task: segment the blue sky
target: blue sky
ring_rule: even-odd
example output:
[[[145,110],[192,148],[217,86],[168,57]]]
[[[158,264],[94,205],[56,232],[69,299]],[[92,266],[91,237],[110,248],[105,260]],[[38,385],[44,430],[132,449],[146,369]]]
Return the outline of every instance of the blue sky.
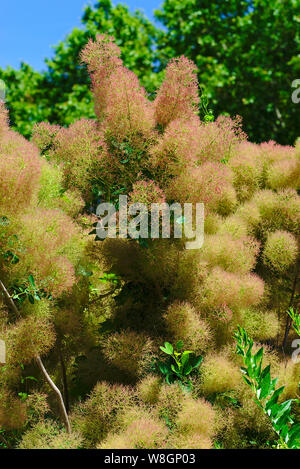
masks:
[[[89,4],[94,5],[97,0],[1,0],[0,11],[0,67],[4,68],[9,65],[15,68],[19,67],[21,61],[27,62],[37,70],[45,68],[43,62],[45,57],[49,57],[53,54],[51,46],[55,45],[67,35],[75,26],[80,27],[82,13],[85,5]],[[144,10],[149,19],[153,19],[153,10],[161,6],[162,0],[114,0],[112,4],[123,3],[128,5],[131,10],[140,9]]]

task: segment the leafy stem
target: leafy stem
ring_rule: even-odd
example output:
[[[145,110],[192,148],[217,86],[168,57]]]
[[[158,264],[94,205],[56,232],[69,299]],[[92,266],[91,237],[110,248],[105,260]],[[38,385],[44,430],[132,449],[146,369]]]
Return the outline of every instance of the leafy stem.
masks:
[[[291,399],[279,404],[278,399],[284,390],[284,386],[276,388],[278,378],[272,379],[270,372],[270,364],[262,369],[263,353],[263,347],[260,348],[257,353],[252,354],[253,340],[249,338],[246,331],[239,325],[238,330],[235,332],[234,337],[237,343],[236,348],[236,353],[242,357],[245,366],[241,367],[244,381],[251,387],[256,396],[255,401],[265,414],[270,420],[274,430],[279,437],[277,448],[300,449],[300,423],[295,423],[292,413],[292,402],[299,404],[298,399]]]
[[[185,350],[186,351],[181,351],[183,348],[183,341],[178,341],[175,346],[175,349],[169,342],[165,342],[164,346],[160,346],[160,348],[165,354],[169,356],[168,360],[164,362],[158,362],[158,367],[162,374],[165,375],[166,381],[169,385],[179,379],[181,385],[191,390],[192,385],[189,376],[194,370],[198,368],[201,363],[203,359],[202,356],[196,356],[193,351]]]

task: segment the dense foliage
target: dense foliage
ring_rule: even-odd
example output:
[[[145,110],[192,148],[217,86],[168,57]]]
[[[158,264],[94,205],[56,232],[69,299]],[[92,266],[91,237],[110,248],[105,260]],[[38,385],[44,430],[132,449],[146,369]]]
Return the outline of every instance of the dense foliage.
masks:
[[[229,0],[225,1],[197,0],[165,0],[160,10],[156,11],[156,16],[166,28],[159,41],[160,58],[162,62],[177,55],[184,54],[195,62],[199,70],[199,80],[213,104],[216,113],[240,114],[243,118],[244,127],[251,141],[260,142],[272,139],[283,144],[293,144],[298,136],[300,122],[298,106],[291,102],[292,82],[299,77],[300,65],[299,53],[300,49],[299,24],[300,18],[300,6],[298,0]]]
[[[151,96],[161,81],[164,69],[169,59],[183,54],[195,62],[198,68],[198,77],[202,88],[212,104],[216,114],[239,115],[243,117],[244,127],[251,141],[262,142],[272,139],[282,144],[295,144],[300,123],[298,106],[291,101],[293,81],[299,78],[300,63],[299,58],[299,2],[295,0],[238,0],[217,1],[205,0],[165,0],[156,14],[157,25],[152,24],[141,12],[131,13],[125,5],[112,6],[111,0],[101,0],[93,7],[87,7],[82,18],[83,29],[75,28],[55,49],[53,57],[45,61],[45,71],[38,73],[26,64],[22,64],[20,70],[0,70],[0,78],[5,81],[7,88],[7,99],[12,125],[25,136],[29,136],[34,123],[44,121],[68,126],[79,118],[94,118],[93,106],[86,69],[79,63],[79,51],[98,33],[107,33],[114,36],[118,45],[122,47],[122,57],[126,66],[137,74]]]
[[[170,60],[154,102],[150,100],[135,74],[124,66],[119,48],[110,36],[98,35],[95,41],[90,40],[80,55],[90,73],[96,118],[79,120],[67,127],[43,123],[36,125],[30,143],[9,128],[5,106],[0,107],[0,337],[7,345],[7,362],[0,370],[0,420],[2,445],[20,448],[230,448],[269,447],[276,444],[277,438],[269,419],[253,400],[252,391],[240,376],[241,357],[235,353],[234,330],[241,324],[254,339],[253,352],[263,347],[262,367],[270,365],[283,389],[277,404],[290,399],[295,421],[299,420],[298,394],[300,364],[292,360],[290,345],[296,334],[286,310],[299,304],[300,146],[281,146],[273,142],[258,144],[248,142],[239,117],[219,117],[214,121],[201,121],[197,114],[199,99],[196,65],[183,56]],[[128,194],[130,201],[157,202],[205,202],[205,242],[200,250],[185,250],[185,238],[135,240],[118,238],[99,241],[92,235],[97,203],[110,200],[117,206],[119,194]],[[177,380],[165,382],[160,365],[170,344],[184,344],[184,351],[177,350]],[[199,357],[187,367],[189,382],[187,387],[180,384],[188,350]],[[59,419],[59,399],[52,382],[62,390],[64,405],[70,421]]]

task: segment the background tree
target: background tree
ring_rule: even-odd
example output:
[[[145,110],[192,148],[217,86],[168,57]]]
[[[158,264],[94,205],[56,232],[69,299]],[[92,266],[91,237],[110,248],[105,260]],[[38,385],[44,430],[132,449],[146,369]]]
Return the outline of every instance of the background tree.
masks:
[[[291,102],[292,81],[300,75],[300,40],[299,36],[300,6],[297,0],[277,0],[270,2],[266,0],[229,0],[225,1],[213,0],[165,0],[160,10],[156,11],[155,16],[166,27],[159,40],[159,56],[163,67],[168,59],[183,54],[193,60],[198,67],[200,85],[205,88],[208,97],[216,114],[225,113],[232,115],[238,114],[243,117],[243,127],[251,141],[261,142],[272,139],[282,144],[293,144],[298,136],[300,121],[299,107]]]
[[[111,0],[101,0],[92,7],[87,7],[82,18],[83,29],[75,28],[55,49],[53,58],[46,60],[46,71],[38,73],[25,64],[21,64],[21,70],[0,70],[0,76],[7,84],[7,102],[13,126],[25,136],[29,136],[33,123],[44,120],[66,126],[82,117],[95,117],[89,86],[89,78],[85,67],[79,62],[79,53],[86,43],[98,33],[106,33],[115,37],[118,45],[122,47],[122,58],[129,69],[135,72],[149,93],[153,93],[161,81],[161,74],[156,72],[158,68],[163,71],[169,59],[183,54],[194,61],[198,68],[198,79],[216,114],[242,115],[244,129],[252,141],[260,142],[272,139],[282,144],[293,144],[298,136],[300,120],[299,107],[291,101],[292,81],[300,76],[299,43],[299,2],[295,0],[239,0],[215,1],[203,0],[165,0],[160,10],[155,13],[156,19],[165,27],[161,30],[155,26],[140,12],[131,13],[126,5],[113,6]]]
[[[11,125],[27,138],[31,133],[32,127],[35,122],[39,122],[48,119],[48,114],[47,107],[49,105],[44,87],[44,82],[43,75],[36,71],[27,64],[21,63],[20,69],[16,70],[11,67],[9,67],[4,70],[0,70],[0,79],[5,82],[6,104],[10,111],[9,117]]]

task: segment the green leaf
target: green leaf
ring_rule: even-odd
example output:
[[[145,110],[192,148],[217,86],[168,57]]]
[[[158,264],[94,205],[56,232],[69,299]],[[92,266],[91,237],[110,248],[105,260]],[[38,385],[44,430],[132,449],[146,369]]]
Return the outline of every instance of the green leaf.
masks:
[[[189,363],[187,363],[184,368],[183,371],[184,374],[186,375],[190,374],[193,368],[191,364]]]
[[[242,376],[242,377],[247,384],[251,386],[252,384],[250,380],[244,376]]]
[[[270,374],[270,365],[269,365],[265,367],[261,373],[261,379],[265,379],[263,378],[268,374]]]
[[[170,343],[166,342],[165,341],[164,347],[162,346],[160,346],[160,349],[165,353],[169,355],[172,355],[173,353],[173,347]]]
[[[183,341],[181,340],[180,340],[176,343],[176,347],[175,345],[177,351],[181,351],[184,345]]]
[[[189,354],[182,354],[181,361],[182,365],[185,366],[189,361]]]
[[[293,400],[291,399],[284,402],[278,406],[279,411],[278,409],[275,419],[274,417],[274,422],[277,423],[278,421],[284,414],[287,410],[290,410]]]
[[[262,359],[263,355],[263,347],[261,347],[258,352],[254,355],[254,359],[255,365],[258,365]]]
[[[193,368],[195,368],[199,367],[199,366],[202,362],[203,361],[203,357],[200,355],[201,356],[196,356],[191,358],[190,361]]]
[[[175,378],[173,374],[168,374],[166,377],[166,381],[168,384],[172,384],[175,380]]]
[[[272,406],[274,406],[274,404],[276,404],[280,395],[283,391],[284,390],[284,386],[283,386],[275,390],[273,394],[266,404],[265,409],[268,410],[266,411],[271,410]]]
[[[29,293],[28,298],[28,299],[31,304],[34,304],[34,298],[31,293],[30,295]]]
[[[172,371],[177,375],[180,374],[179,369],[176,370],[175,366],[172,364],[171,367]]]
[[[300,423],[296,423],[298,424],[293,425],[291,429],[289,431],[287,437],[288,435],[288,442],[287,440],[288,447],[292,449],[292,448],[299,449],[300,447]]]
[[[164,374],[168,374],[169,372],[169,368],[165,363],[159,362],[158,361],[158,366],[160,371]]]
[[[258,390],[257,393],[257,397],[261,400],[266,398],[271,393],[272,389],[271,378],[270,373],[267,373],[263,379],[260,385],[261,386]]]
[[[35,284],[34,277],[30,274],[28,278],[29,278],[29,281],[32,287],[35,288]]]

